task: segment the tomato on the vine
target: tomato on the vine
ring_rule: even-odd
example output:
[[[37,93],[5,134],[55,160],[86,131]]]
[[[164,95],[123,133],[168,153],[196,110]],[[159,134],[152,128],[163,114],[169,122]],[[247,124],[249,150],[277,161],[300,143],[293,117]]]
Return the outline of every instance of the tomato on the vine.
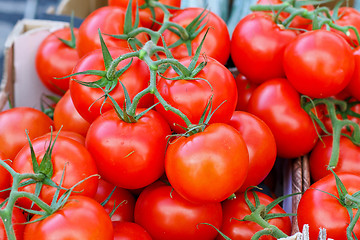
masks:
[[[113,221],[112,224],[113,224],[114,232],[114,240],[152,240],[151,236],[148,233],[145,229],[138,224],[137,224],[133,222]]]
[[[12,221],[14,232],[15,232],[16,240],[23,240],[24,230],[25,228],[26,218],[22,211],[17,207],[16,206],[13,208],[12,217]],[[4,240],[8,240],[5,227],[2,219],[0,217],[0,239]],[[1,198],[0,199],[0,203],[2,203],[6,200]],[[6,204],[1,208],[4,209],[6,205]]]

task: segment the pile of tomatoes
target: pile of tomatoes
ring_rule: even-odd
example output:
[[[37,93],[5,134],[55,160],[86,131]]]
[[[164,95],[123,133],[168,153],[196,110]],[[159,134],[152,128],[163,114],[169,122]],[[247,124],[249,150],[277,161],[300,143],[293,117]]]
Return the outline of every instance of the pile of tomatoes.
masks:
[[[360,12],[350,7],[340,7],[330,10],[301,1],[259,0],[251,13],[239,21],[231,37],[223,20],[209,10],[200,8],[180,8],[181,0],[161,0],[131,1],[109,0],[107,6],[97,9],[84,19],[79,28],[65,28],[52,33],[40,44],[35,63],[39,78],[47,88],[60,98],[51,106],[53,112],[50,116],[39,110],[27,107],[15,107],[0,113],[0,177],[1,217],[6,224],[0,226],[0,239],[203,239],[252,239],[254,235],[264,240],[291,236],[291,220],[275,199],[275,192],[265,193],[256,187],[265,181],[271,182],[270,173],[277,161],[309,155],[313,186],[302,195],[297,214],[300,230],[305,223],[310,225],[310,239],[317,239],[319,228],[325,228],[329,238],[348,239],[360,235],[359,215],[360,157],[359,139],[360,59],[359,48]],[[335,165],[331,170],[327,169],[334,150],[339,149]]]

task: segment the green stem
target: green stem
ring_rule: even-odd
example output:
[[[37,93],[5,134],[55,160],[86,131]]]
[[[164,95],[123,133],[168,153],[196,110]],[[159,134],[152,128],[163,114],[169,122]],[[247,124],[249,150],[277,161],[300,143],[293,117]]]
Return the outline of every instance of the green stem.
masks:
[[[120,62],[124,60],[129,58],[138,57],[139,55],[139,51],[135,51],[137,52],[132,52],[124,54],[117,58],[112,61],[107,71],[106,77],[110,80],[118,80],[113,78],[115,78],[117,66],[118,66]]]
[[[190,39],[190,37],[186,29],[179,25],[175,23],[170,22],[167,22],[163,23],[164,28],[168,29],[169,27],[173,27],[177,29],[178,30],[180,34],[180,38],[184,40],[186,40]]]
[[[192,73],[183,65],[177,60],[175,59],[163,59],[155,61],[154,60],[153,64],[158,66],[164,64],[170,64],[178,68],[182,73],[185,77],[190,77]]]

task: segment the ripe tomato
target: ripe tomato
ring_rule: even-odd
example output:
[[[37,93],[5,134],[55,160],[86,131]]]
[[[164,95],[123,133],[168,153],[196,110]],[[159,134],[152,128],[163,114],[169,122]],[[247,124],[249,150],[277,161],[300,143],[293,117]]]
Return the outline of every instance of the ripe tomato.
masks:
[[[170,128],[161,115],[153,110],[150,110],[135,123],[126,123],[119,118],[114,109],[105,113],[94,121],[90,127],[86,139],[86,147],[95,159],[99,172],[103,179],[119,187],[130,189],[134,189],[144,187],[158,179],[164,173],[164,158],[167,141],[167,136],[171,134]],[[140,113],[141,109],[137,111]]]
[[[56,105],[54,109],[54,116],[53,116],[55,128],[57,130],[61,129],[66,131],[67,130],[79,133],[85,137],[88,129],[90,125],[90,123],[83,118],[77,111],[73,103],[70,95],[70,91],[67,91],[62,97]]]
[[[204,131],[195,134],[188,137],[183,136],[173,140],[169,145],[166,152],[165,165],[166,174],[170,183],[179,194],[186,199],[193,202],[219,202],[224,200],[240,188],[244,182],[248,173],[249,157],[248,151],[245,142],[237,130],[227,124],[221,123],[215,123],[207,126]]]
[[[221,203],[206,203],[198,204],[189,202],[183,198],[176,191],[173,191],[172,187],[159,182],[156,182],[143,190],[138,199],[135,206],[135,222],[147,230],[153,239],[162,240],[168,239],[177,240],[182,240],[186,239],[191,240],[210,240],[215,238],[217,234],[216,230],[210,226],[201,224],[202,223],[208,223],[219,229],[221,225],[222,214]]]
[[[84,145],[68,137],[58,136],[53,149],[51,157],[51,161],[53,165],[53,174],[51,178],[57,185],[59,185],[64,171],[65,171],[62,187],[69,189],[71,187],[87,177],[98,173],[96,168],[95,161],[87,150]],[[12,168],[19,173],[34,173],[32,162],[30,148],[29,146],[26,146],[20,150],[13,162]],[[95,195],[98,183],[98,178],[94,176],[75,187],[73,194],[91,197]],[[46,150],[49,145],[50,139],[49,135],[34,139],[32,142],[37,162],[40,164],[43,159]],[[39,197],[48,204],[51,204],[56,188],[44,184]],[[30,208],[31,204],[30,200],[26,198],[20,198],[18,201],[20,206]],[[35,184],[31,184],[19,189],[22,191],[33,193],[35,192]],[[60,194],[64,193],[64,190],[60,190]]]
[[[0,166],[0,191],[11,187],[11,175],[4,167]],[[11,165],[11,162],[7,160],[7,159],[4,153],[0,151],[0,161],[3,161],[8,164]],[[2,198],[6,199],[9,195],[10,191],[2,191],[4,192],[0,192],[0,198]]]
[[[241,19],[235,28],[231,40],[231,56],[234,63],[239,72],[244,75],[248,80],[258,84],[272,78],[285,77],[285,73],[283,67],[283,54],[286,47],[291,41],[295,39],[297,35],[294,31],[281,28],[273,21],[272,16],[262,12],[254,12]]]
[[[22,212],[23,211],[16,207],[13,208],[12,217],[12,221],[14,232],[15,232],[16,240],[23,240],[24,229],[25,227],[26,219]],[[3,225],[3,221],[0,217],[0,239],[4,240],[8,240],[4,224]],[[6,200],[1,198],[0,199],[0,203],[4,202]],[[6,206],[2,207],[5,208],[5,207]]]
[[[315,98],[323,98],[335,95],[342,91],[350,81],[354,71],[355,63],[353,54],[349,44],[338,34],[334,32],[323,30],[314,30],[300,35],[285,48],[283,63],[287,78],[297,91],[310,97]]]
[[[309,226],[310,239],[317,239],[320,228],[325,228],[327,237],[338,240],[344,240],[348,239],[346,236],[346,229],[350,222],[349,211],[341,204],[337,198],[326,193],[329,193],[339,197],[334,176],[330,174],[311,185],[309,189],[305,191],[299,202],[297,214],[299,229],[302,229],[304,224],[308,224]],[[350,195],[360,190],[360,176],[348,173],[337,173],[337,174],[345,186]],[[353,231],[356,236],[360,236],[360,225],[358,220]],[[353,217],[358,210],[353,209]]]
[[[113,6],[106,6],[97,9],[87,16],[82,23],[79,28],[78,47],[77,49],[80,56],[81,57],[90,52],[97,49],[101,48],[100,40],[98,32],[99,28],[103,38],[105,42],[108,47],[116,47],[129,48],[129,44],[127,40],[118,39],[113,37],[105,34],[115,35],[119,35],[124,33],[124,28],[125,14],[126,10],[122,8]],[[140,42],[145,43],[147,40],[147,34],[141,34],[136,37]],[[133,18],[133,23],[135,20]]]
[[[110,198],[104,206],[103,206],[109,215],[116,207],[118,207],[115,211],[111,217],[112,221],[130,222],[134,222],[134,215],[135,199],[133,195],[127,189],[116,187],[115,191],[112,194]],[[96,194],[95,194],[94,198],[97,202],[101,203],[106,200],[114,189],[115,185],[109,183],[102,179],[100,179],[99,182]]]
[[[135,223],[131,222],[113,221],[114,235],[114,240],[152,240],[151,236],[150,236],[144,228],[139,225]]]
[[[16,107],[11,109],[0,112],[0,140],[1,150],[5,155],[6,158],[13,160],[18,152],[23,146],[28,144],[28,142],[25,131],[27,128],[30,139],[40,136],[50,131],[53,125],[53,121],[47,115],[40,111],[36,109],[28,107]]]
[[[238,95],[238,99],[237,103],[236,110],[241,111],[247,111],[247,107],[248,103],[253,91],[256,89],[257,85],[247,79],[244,75],[240,74],[238,74],[235,79],[237,88]]]
[[[109,216],[99,203],[89,197],[81,196],[71,196],[65,205],[46,219],[25,225],[24,240],[32,240],[37,239],[37,240],[60,239],[79,239],[96,240],[100,239],[105,240],[113,240],[114,238],[112,223]],[[34,221],[39,219],[40,215],[36,215],[29,221]]]
[[[37,50],[35,60],[35,65],[38,75],[44,86],[54,93],[62,95],[68,90],[70,78],[61,79],[57,79],[54,77],[60,78],[71,74],[72,71],[79,59],[79,56],[76,48],[72,48],[59,40],[59,38],[66,40],[71,40],[71,32],[70,28],[65,28],[56,31],[47,36],[42,42]],[[75,39],[78,37],[78,29],[74,28]]]
[[[230,199],[225,200],[222,204],[223,212],[223,222],[220,231],[230,238],[234,240],[246,240],[250,239],[255,233],[263,229],[261,226],[256,223],[248,221],[237,221],[243,219],[246,215],[250,215],[251,211],[246,202],[243,193],[235,198],[230,200]],[[289,217],[278,217],[280,218],[269,219],[268,223],[276,226],[286,234],[289,235],[291,234],[291,223]],[[274,199],[265,194],[260,192],[256,192],[259,198],[260,204],[265,205],[265,206],[271,203]],[[278,204],[268,213],[271,214],[286,213]],[[248,195],[250,202],[255,205],[255,202],[253,194],[249,192]],[[275,240],[275,238],[268,236],[262,236],[259,240]],[[219,235],[218,235],[217,240],[225,239]]]
[[[232,74],[226,67],[210,57],[207,57],[207,64],[195,77],[200,79],[192,80],[169,80],[160,77],[157,84],[157,88],[161,96],[172,106],[178,109],[188,117],[191,123],[198,124],[203,113],[212,96],[212,110],[213,110],[220,106],[215,112],[211,118],[210,123],[221,122],[226,122],[231,118],[232,114],[235,109],[237,101],[237,96],[236,83]],[[183,129],[179,126],[187,127],[184,121],[176,114],[170,111],[166,111],[162,105],[156,105],[156,110],[162,114],[168,122],[171,128],[177,132],[183,132]],[[177,73],[170,67],[163,75],[164,77],[169,78],[178,77]],[[180,63],[188,67],[192,59],[188,57],[180,60]],[[199,58],[197,65],[204,59]],[[156,98],[154,102],[159,102]]]
[[[352,96],[358,100],[360,100],[360,58],[360,47],[358,47],[353,50],[353,53],[355,62],[355,66],[354,73],[349,83],[346,88],[346,90],[348,90]]]
[[[192,51],[190,55],[185,44],[181,44],[181,45],[170,49],[175,59],[180,59],[185,57],[194,55],[202,40],[208,28],[210,29],[206,37],[201,50],[205,52],[206,56],[214,58],[222,64],[225,65],[229,57],[230,53],[230,36],[226,24],[223,19],[222,19],[211,11],[209,11],[209,15],[203,20],[203,24],[205,24],[205,26],[199,34],[194,38],[190,36]],[[180,25],[185,28],[191,23],[193,19],[201,13],[205,9],[199,8],[185,8],[187,9],[180,10],[174,13],[170,20],[172,22]],[[181,38],[178,35],[167,29],[163,34],[164,39],[168,47],[176,42]],[[207,11],[201,15],[204,17]]]
[[[102,77],[91,75],[78,75],[73,77],[70,83],[70,94],[74,105],[79,114],[86,120],[91,123],[101,114],[113,108],[112,102],[108,99],[103,106],[103,98],[101,98],[104,94],[103,90],[99,88],[92,88],[82,85],[74,80],[86,82],[94,82],[100,79]],[[133,58],[133,61],[131,65],[117,80],[122,82],[127,90],[131,99],[139,92],[146,88],[148,86],[150,77],[149,69],[146,63],[137,58]],[[74,69],[73,73],[89,70],[105,70],[104,62],[101,50],[96,50],[80,60]],[[119,82],[116,87],[109,93],[118,103],[122,107],[125,99],[122,86]],[[141,99],[138,106],[141,107],[148,107],[152,105],[153,101],[152,95],[148,94]],[[128,50],[119,48],[113,48],[109,50],[112,57],[116,58],[123,54],[128,53]],[[126,59],[118,64],[118,70],[130,63],[131,59]]]
[[[301,108],[300,101],[300,96],[287,80],[279,78],[280,79],[273,79],[263,83],[254,91],[249,101],[248,107],[248,111],[261,119],[269,126],[275,138],[277,147],[277,153],[279,157],[288,158],[295,158],[308,153],[315,145],[318,138],[314,124],[308,114]]]
[[[48,139],[51,135],[53,139],[59,134],[59,136],[61,136],[69,138],[74,140],[80,143],[85,146],[85,137],[77,133],[70,131],[65,131],[61,130],[59,133],[59,131],[49,132],[45,134],[42,136],[40,137],[48,137]]]
[[[139,8],[139,16],[142,27],[143,26],[147,28],[152,28],[156,30],[161,26],[153,21],[156,20],[156,22],[163,23],[164,13],[161,9],[156,7],[155,9],[154,7],[155,12],[155,19],[152,14],[150,9],[148,8],[143,9]],[[108,0],[108,5],[111,6],[117,6],[126,9],[129,3],[129,0]],[[181,2],[181,0],[161,0],[157,1],[165,5],[180,8]],[[138,0],[136,1],[132,1],[133,14],[136,10],[136,4],[140,7],[146,3],[146,1],[144,0]],[[170,13],[174,13],[176,10],[169,9]]]
[[[324,136],[321,141],[317,143],[311,153],[309,158],[311,178],[316,181],[329,174],[331,174],[331,172],[327,170],[331,155],[333,140],[332,136]],[[342,136],[340,138],[340,149],[338,163],[334,171],[337,172],[349,172],[360,175],[360,169],[359,165],[360,157],[360,148],[351,142],[351,140],[346,137]]]
[[[248,150],[249,154],[249,168],[246,180],[244,182],[239,191],[245,191],[247,187],[252,186],[256,186],[262,182],[271,170],[275,162],[276,158],[276,144],[275,139],[269,127],[259,118],[252,114],[245,112],[239,111],[235,111],[230,121],[229,120],[229,125],[233,126],[240,133],[244,140]]]

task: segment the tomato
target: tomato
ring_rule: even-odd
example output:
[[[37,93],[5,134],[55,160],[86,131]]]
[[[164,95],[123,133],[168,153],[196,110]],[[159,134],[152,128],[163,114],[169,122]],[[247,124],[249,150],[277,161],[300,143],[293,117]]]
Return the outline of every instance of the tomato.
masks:
[[[63,130],[67,130],[79,133],[85,137],[88,129],[90,125],[90,123],[83,118],[77,111],[73,103],[70,95],[70,91],[67,91],[58,102],[55,107],[54,110],[54,115],[53,117],[54,121],[55,129],[58,130],[61,128],[63,132]]]
[[[0,140],[1,150],[5,155],[6,158],[13,160],[17,153],[23,146],[29,144],[26,136],[25,130],[28,130],[28,132],[30,139],[40,136],[50,131],[53,125],[53,121],[47,115],[40,111],[36,109],[28,107],[16,107],[11,109],[0,112]]]
[[[353,50],[354,60],[355,58],[355,68],[354,73],[349,83],[346,88],[350,93],[352,96],[358,100],[360,99],[360,58],[360,47],[358,47]]]
[[[169,145],[166,152],[165,165],[166,174],[170,183],[179,194],[186,199],[193,202],[219,202],[224,200],[240,188],[244,182],[248,173],[249,155],[245,142],[237,130],[229,125],[222,123],[215,123],[207,126],[204,131],[192,135],[188,137],[183,136],[173,140]]]
[[[154,7],[155,15],[155,19],[150,10],[151,9],[147,8],[143,9],[139,8],[139,14],[141,25],[147,28],[152,28],[156,30],[160,27],[160,25],[155,23],[153,19],[162,24],[164,16],[164,13],[160,8],[156,7],[155,9]],[[116,6],[121,7],[126,9],[129,3],[129,1],[119,0],[108,0],[108,5],[111,6]],[[181,2],[181,0],[159,0],[158,2],[163,4],[169,6],[180,8]],[[136,5],[140,7],[146,3],[146,1],[144,0],[139,0],[137,1],[132,1],[133,14],[136,10]],[[169,9],[170,13],[173,13],[177,10]]]
[[[171,134],[170,128],[161,115],[153,110],[150,110],[135,123],[126,123],[119,118],[114,109],[105,113],[94,121],[90,127],[86,139],[86,147],[95,159],[99,172],[103,179],[119,187],[130,189],[134,189],[144,187],[158,179],[164,172],[164,159],[167,140],[167,136]],[[140,113],[140,108],[137,113]]]
[[[59,186],[64,171],[64,178],[61,186],[68,189],[72,187],[82,180],[98,173],[96,168],[95,161],[87,150],[84,145],[68,137],[58,136],[55,143],[52,153],[51,160],[53,167],[53,174],[50,178]],[[29,146],[26,146],[20,150],[13,162],[13,169],[19,173],[34,173],[32,162],[30,148]],[[82,195],[92,197],[95,195],[98,183],[98,178],[95,176],[88,179],[74,188],[73,194]],[[43,159],[46,150],[49,145],[50,139],[49,135],[32,140],[32,144],[38,164],[40,164]],[[48,204],[51,204],[56,188],[48,185],[43,185],[39,197]],[[19,205],[25,207],[30,208],[31,204],[30,200],[26,198],[20,198],[18,201]],[[31,184],[19,189],[22,191],[33,193],[35,192],[35,184]],[[60,190],[60,194],[64,193],[64,190]]]
[[[118,207],[115,211],[111,217],[111,221],[132,222],[134,219],[134,215],[135,199],[133,195],[127,189],[116,187],[113,193],[112,192],[115,186],[109,183],[102,179],[100,179],[99,182],[96,194],[95,194],[94,198],[97,202],[101,203],[104,201],[112,194],[110,198],[104,206],[103,206],[109,215],[118,205]]]
[[[247,215],[251,215],[251,211],[246,202],[243,193],[235,198],[226,200],[222,203],[223,213],[223,222],[220,231],[233,240],[246,240],[250,239],[255,233],[263,229],[261,226],[256,223],[248,221],[238,221],[242,219]],[[291,234],[291,223],[289,217],[281,217],[268,220],[268,223],[277,227],[286,234],[289,235]],[[271,203],[273,199],[267,195],[261,192],[256,192],[259,198],[260,204],[265,205],[265,206]],[[285,211],[277,204],[268,214],[274,214],[285,213]],[[255,202],[253,194],[249,192],[248,195],[250,202],[255,205]],[[262,236],[259,240],[275,239],[274,237],[268,236]],[[218,235],[217,240],[225,239],[219,235]]]
[[[70,78],[60,79],[55,79],[70,75],[74,67],[79,60],[79,56],[76,48],[73,48],[60,41],[59,38],[66,40],[71,40],[71,32],[70,28],[64,28],[56,31],[47,36],[41,43],[36,53],[35,62],[36,70],[40,79],[44,86],[54,93],[62,95],[68,90]],[[78,37],[78,29],[74,28],[75,39]]]
[[[238,95],[238,99],[236,107],[236,110],[241,111],[246,111],[247,109],[247,105],[251,96],[252,92],[256,89],[257,85],[248,80],[244,75],[240,74],[238,74],[235,79],[237,88]]]
[[[160,94],[168,104],[178,109],[187,116],[192,124],[198,124],[201,117],[212,96],[212,111],[218,107],[219,107],[212,116],[210,123],[221,122],[226,122],[231,118],[232,114],[236,107],[237,101],[237,96],[236,83],[232,74],[226,67],[210,57],[207,57],[207,65],[195,76],[196,80],[188,80],[184,79],[175,81],[166,79],[160,77],[157,84],[157,88]],[[170,111],[166,111],[162,105],[156,105],[156,110],[162,114],[168,122],[172,129],[177,132],[183,132],[183,129],[179,126],[187,127],[183,119],[176,114]],[[177,73],[170,67],[163,75],[164,77],[169,78],[178,77]],[[192,59],[188,57],[180,60],[180,63],[188,67]],[[204,59],[199,58],[197,65]],[[156,104],[158,101],[156,98],[155,100]]]
[[[23,240],[23,236],[26,220],[26,219],[22,212],[19,208],[15,207],[13,208],[12,217],[12,223],[16,238],[16,240]],[[0,239],[6,240],[8,239],[7,236],[4,224],[3,225],[3,221],[0,217]],[[0,198],[0,201],[1,203],[5,201],[5,199]],[[3,209],[6,207],[5,206],[1,208]]]
[[[137,224],[132,222],[113,221],[114,235],[114,240],[152,240],[151,236],[150,236],[144,228]]]
[[[310,97],[315,98],[325,98],[335,95],[343,90],[350,81],[354,71],[355,62],[353,54],[349,44],[338,34],[330,31],[322,30],[314,30],[300,35],[288,45],[284,53],[284,57],[283,61],[285,73],[287,78],[297,91]]]
[[[223,19],[218,16],[214,13],[210,11],[206,11],[202,15],[203,18],[207,13],[209,14],[203,21],[201,25],[205,24],[205,26],[198,35],[194,37],[190,35],[189,40],[191,41],[191,45],[192,49],[191,54],[189,54],[186,45],[182,44],[176,47],[170,49],[175,59],[180,59],[189,56],[194,55],[202,40],[208,28],[209,30],[202,47],[201,52],[205,52],[206,56],[214,58],[222,64],[225,65],[229,57],[230,53],[230,36],[226,24]],[[185,8],[187,9],[180,10],[174,13],[170,20],[172,22],[178,24],[185,28],[193,21],[193,19],[197,16],[205,9],[202,8]],[[169,47],[180,39],[178,35],[167,29],[163,34],[164,40]]]
[[[103,90],[99,88],[92,88],[82,85],[74,80],[86,82],[94,82],[100,79],[102,77],[91,75],[78,75],[73,77],[70,83],[70,94],[74,105],[79,114],[86,120],[91,123],[101,114],[113,108],[111,101],[107,100],[103,106],[103,98],[101,98],[104,94]],[[150,77],[149,69],[146,63],[137,58],[133,58],[133,61],[131,65],[117,80],[122,82],[127,90],[131,99],[139,92],[146,88],[148,86]],[[104,62],[101,50],[96,50],[80,60],[74,69],[73,73],[86,71],[87,70],[105,70]],[[119,82],[116,87],[109,93],[118,103],[122,107],[125,99],[122,86]],[[153,96],[149,94],[144,96],[139,103],[138,107],[148,107],[152,105],[153,101]],[[112,57],[115,58],[129,52],[125,49],[113,48],[109,50]],[[127,59],[120,62],[117,69],[124,67],[130,63],[131,59]]]
[[[109,47],[116,47],[129,48],[129,43],[127,39],[124,40],[115,38],[108,35],[120,35],[124,33],[124,28],[125,16],[126,10],[122,8],[113,6],[106,6],[94,10],[91,14],[87,16],[81,24],[79,28],[78,47],[77,49],[80,56],[81,57],[90,52],[97,49],[101,48],[100,40],[98,30],[100,29],[103,38],[108,48]],[[147,34],[140,34],[136,37],[140,42],[145,43],[147,40]],[[135,20],[133,17],[133,24]]]
[[[325,228],[327,237],[338,240],[344,240],[348,239],[346,236],[346,229],[350,222],[349,212],[347,210],[335,197],[328,194],[329,193],[339,197],[335,182],[335,177],[331,174],[330,174],[311,185],[309,189],[305,191],[299,202],[297,214],[299,229],[302,229],[304,224],[308,224],[309,226],[310,239],[317,239],[320,228]],[[337,173],[337,174],[345,186],[350,195],[360,190],[360,176],[347,173]],[[360,225],[358,220],[353,231],[356,236],[360,236]],[[357,210],[353,208],[353,217],[356,214]]]
[[[210,226],[201,223],[208,223],[219,229],[221,225],[222,214],[221,203],[206,203],[198,204],[189,202],[180,196],[177,192],[172,190],[172,187],[158,182],[157,183],[149,186],[143,190],[138,199],[135,206],[135,222],[147,230],[153,239],[162,240],[168,239],[177,240],[182,240],[186,239],[191,240],[196,240],[200,239],[205,240],[215,238],[217,234],[216,230]]]
[[[311,178],[316,181],[331,173],[327,168],[330,160],[332,148],[332,143],[333,139],[332,136],[324,136],[321,141],[317,143],[311,153],[309,158]],[[336,172],[350,172],[356,174],[360,174],[359,162],[360,160],[360,148],[351,142],[347,137],[341,136],[340,139],[338,164],[334,170]]]
[[[52,136],[54,140],[57,135],[69,138],[74,140],[82,144],[83,145],[85,145],[85,137],[75,132],[63,130],[60,130],[60,133],[59,131],[49,132],[41,136],[42,137],[47,136],[45,137],[49,137]]]
[[[37,222],[31,223],[26,225],[24,235],[24,240],[31,240],[35,239],[39,240],[58,239],[79,239],[96,240],[100,239],[105,240],[114,240],[113,227],[110,218],[106,212],[99,203],[89,197],[81,196],[71,196],[63,207],[45,219]],[[29,221],[34,221],[39,219],[40,215],[36,215]]]
[[[312,22],[312,20],[301,17],[302,16],[297,15],[291,22],[289,26],[290,28],[307,29],[311,30],[310,29]],[[282,4],[284,2],[281,0],[258,0],[257,3],[257,4],[262,5]],[[281,12],[279,17],[280,17],[281,20],[285,20],[286,18],[290,16],[290,14],[284,11],[282,12]],[[306,5],[300,6],[308,11],[312,11],[314,10],[314,6],[312,5]],[[274,13],[278,13],[276,10]]]
[[[241,19],[235,28],[231,40],[231,57],[237,69],[250,81],[259,84],[269,79],[274,78],[285,77],[285,73],[283,67],[283,56],[285,48],[291,41],[295,39],[297,35],[294,31],[281,28],[272,20],[272,16],[262,12],[254,12]]]
[[[240,133],[244,140],[248,150],[249,154],[249,168],[248,172],[247,177],[244,182],[239,191],[245,191],[247,187],[252,186],[256,186],[262,182],[271,170],[275,162],[276,158],[276,144],[275,139],[269,127],[259,118],[252,114],[245,112],[239,111],[235,111],[229,123],[229,125],[233,126]]]
[[[279,78],[267,81],[260,85],[253,93],[249,101],[248,107],[248,111],[263,120],[270,128],[275,138],[277,147],[277,153],[279,157],[288,158],[295,158],[307,154],[315,145],[318,138],[314,124],[308,114],[301,108],[299,95],[296,91],[286,79]]]
[[[0,166],[0,191],[11,187],[11,175],[4,167]],[[11,165],[11,162],[6,158],[4,153],[0,151],[0,161],[3,161],[8,164]],[[0,198],[2,198],[6,199],[8,196],[10,191],[2,191],[4,192],[0,192]]]

